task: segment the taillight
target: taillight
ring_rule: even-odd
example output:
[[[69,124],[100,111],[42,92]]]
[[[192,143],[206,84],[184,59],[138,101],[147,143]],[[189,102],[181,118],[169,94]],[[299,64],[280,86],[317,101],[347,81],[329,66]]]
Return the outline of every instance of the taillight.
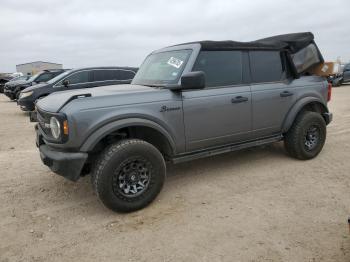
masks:
[[[332,90],[332,84],[330,83],[328,83],[328,88],[327,101],[330,101],[331,100]]]

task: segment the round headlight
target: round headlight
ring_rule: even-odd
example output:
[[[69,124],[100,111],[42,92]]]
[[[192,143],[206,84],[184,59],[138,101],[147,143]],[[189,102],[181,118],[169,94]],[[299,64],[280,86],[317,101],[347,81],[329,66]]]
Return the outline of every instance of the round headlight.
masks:
[[[52,135],[55,139],[58,139],[60,136],[61,130],[60,126],[60,122],[54,117],[51,117],[50,122],[50,127]]]

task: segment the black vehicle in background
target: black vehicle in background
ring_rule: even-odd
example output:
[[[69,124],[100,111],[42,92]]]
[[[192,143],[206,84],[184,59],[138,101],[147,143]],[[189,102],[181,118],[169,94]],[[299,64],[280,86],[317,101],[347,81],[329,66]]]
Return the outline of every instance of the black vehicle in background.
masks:
[[[11,81],[12,78],[9,76],[1,76],[0,79],[0,93],[3,93],[4,87],[4,86],[7,82]]]
[[[7,83],[14,84],[24,83],[24,82],[28,80],[31,76],[17,76],[12,78],[6,77],[4,77],[0,78],[0,93],[4,93],[4,88]],[[8,79],[10,80],[7,80]]]
[[[10,98],[12,100],[14,100],[18,98],[20,92],[26,88],[30,86],[32,86],[42,82],[45,82],[61,74],[67,70],[63,69],[53,69],[51,70],[46,70],[42,71],[26,80],[11,82],[6,83],[4,87],[4,94]]]
[[[17,101],[18,104],[23,111],[33,111],[35,106],[34,105],[37,100],[46,96],[54,92],[60,91],[94,87],[101,86],[121,84],[130,84],[138,69],[133,67],[93,67],[91,68],[82,68],[69,70],[50,80],[44,83],[27,88],[21,92]]]

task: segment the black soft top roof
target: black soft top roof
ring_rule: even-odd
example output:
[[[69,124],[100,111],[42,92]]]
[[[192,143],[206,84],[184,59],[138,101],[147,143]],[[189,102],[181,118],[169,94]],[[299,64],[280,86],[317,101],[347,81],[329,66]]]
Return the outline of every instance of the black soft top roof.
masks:
[[[181,45],[196,44],[200,44],[203,51],[240,50],[279,50],[288,52],[287,59],[295,76],[298,76],[303,73],[307,72],[307,70],[325,61],[314,40],[314,35],[310,32],[302,32],[300,33],[293,33],[273,36],[249,42],[240,42],[228,40],[229,41],[200,41],[183,44]]]
[[[269,37],[254,41],[248,42],[240,42],[228,40],[229,41],[200,41],[196,42],[186,43],[184,44],[190,44],[199,43],[201,46],[201,50],[206,50],[210,51],[241,49],[247,49],[278,50],[288,50],[292,53],[295,53],[309,45],[310,43],[314,43],[314,35],[310,32],[304,32],[300,33],[296,33],[280,35]]]

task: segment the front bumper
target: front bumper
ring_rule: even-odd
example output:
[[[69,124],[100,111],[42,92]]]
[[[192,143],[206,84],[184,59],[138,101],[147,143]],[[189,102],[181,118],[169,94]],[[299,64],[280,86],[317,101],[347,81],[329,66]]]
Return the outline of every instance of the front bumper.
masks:
[[[24,97],[26,98],[21,98],[17,100],[17,104],[20,106],[21,110],[26,111],[33,111],[35,107],[34,104],[30,98],[31,97]]]
[[[14,98],[15,100],[15,92],[11,90],[7,89],[4,89],[4,94],[8,97],[13,100]]]
[[[327,113],[323,113],[322,115],[325,120],[325,121],[327,125],[332,122],[333,118],[333,114],[329,112]]]
[[[74,152],[67,152],[59,151],[45,144],[45,143],[36,124],[35,128],[37,136],[36,144],[39,149],[42,162],[47,166],[55,173],[64,177],[72,181],[77,181],[80,177],[81,172],[84,165],[88,157],[88,153]]]

